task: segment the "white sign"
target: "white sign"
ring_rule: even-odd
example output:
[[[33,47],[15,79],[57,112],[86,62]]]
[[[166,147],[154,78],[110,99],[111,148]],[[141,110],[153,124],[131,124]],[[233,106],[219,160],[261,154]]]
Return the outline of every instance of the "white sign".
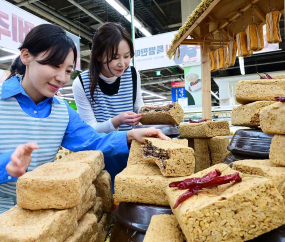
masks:
[[[0,0],[0,4],[1,8],[0,13],[0,47],[3,47],[13,51],[19,51],[18,49],[20,45],[24,40],[26,36],[32,28],[36,26],[47,22],[25,11],[20,8],[13,5],[3,0]],[[67,32],[68,36],[70,36],[73,40],[77,46],[78,55],[77,64],[76,68],[80,69],[80,46],[79,41],[80,41],[79,37]]]
[[[178,32],[176,31],[173,32],[166,33],[143,38],[135,39],[135,59],[136,69],[141,70],[153,69],[162,67],[175,66],[173,65],[187,64],[200,63],[200,45],[196,46],[192,45],[186,46],[188,45],[180,45],[180,58],[175,57],[175,59],[169,59],[166,53],[170,46],[175,34]]]

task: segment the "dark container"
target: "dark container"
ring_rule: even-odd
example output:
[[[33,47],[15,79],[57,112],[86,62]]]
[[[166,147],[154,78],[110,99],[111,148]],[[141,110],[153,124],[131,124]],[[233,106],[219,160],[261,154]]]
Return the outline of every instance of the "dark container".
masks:
[[[115,217],[117,221],[116,222],[111,235],[110,242],[143,242],[144,237],[149,225],[152,216],[162,214],[172,214],[172,211],[170,207],[153,205],[134,203],[120,202],[115,211]]]
[[[255,159],[269,159],[269,153],[271,141],[274,135],[270,135],[263,133],[261,129],[242,129],[237,131],[236,131],[228,147],[228,150],[232,152],[235,155],[239,155],[246,156],[248,160],[249,159],[251,158],[248,157],[256,157],[251,159]]]
[[[138,129],[139,128],[145,128],[156,127],[154,128],[159,129],[163,132],[162,133],[170,137],[171,138],[177,138],[179,135],[180,134],[177,126],[175,125],[138,125],[134,128]]]

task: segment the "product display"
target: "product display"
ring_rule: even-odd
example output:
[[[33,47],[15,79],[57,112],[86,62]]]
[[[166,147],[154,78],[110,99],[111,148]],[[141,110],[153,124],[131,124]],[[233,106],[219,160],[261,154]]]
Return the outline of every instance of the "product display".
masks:
[[[38,167],[34,170],[26,173],[17,180],[17,204],[21,207],[27,209],[34,210],[55,208],[56,209],[63,209],[72,208],[79,205],[82,201],[82,197],[90,186],[91,186],[94,175],[93,171],[89,165],[81,162],[56,162],[52,163],[47,163]]]
[[[285,223],[285,218],[284,201],[271,179],[242,174],[242,181],[237,183],[231,183],[211,188],[206,188],[186,200],[175,209],[173,207],[179,196],[185,192],[185,190],[180,190],[170,187],[165,190],[171,207],[176,218],[188,242],[189,241],[246,241],[277,228]],[[236,171],[229,168],[224,164],[219,164],[195,174],[190,177],[200,177],[216,169],[223,171],[222,175],[234,174]]]
[[[105,167],[103,153],[100,151],[79,151],[81,152],[72,153],[56,161],[59,162],[80,162],[87,163],[92,169],[94,173],[94,175],[93,180],[97,179],[96,178],[104,168]]]
[[[285,152],[284,147],[285,147],[284,143],[285,139],[285,135],[274,135],[270,147],[270,155],[269,153],[270,162],[271,162],[276,165],[281,166],[285,166]]]
[[[97,223],[96,215],[87,213],[78,221],[78,226],[74,232],[75,233],[64,241],[67,242],[90,242],[92,237],[97,233],[98,226]]]
[[[87,211],[93,207],[94,207],[96,200],[96,190],[94,185],[92,184],[83,196],[82,199],[81,203],[76,207],[77,213],[77,220],[81,219],[83,215],[87,213]]]
[[[248,57],[252,55],[253,53],[253,51],[248,51],[247,36],[245,32],[241,32],[237,34],[236,38],[237,42],[238,56],[241,57]]]
[[[260,113],[260,125],[263,132],[269,134],[285,134],[285,120],[284,116],[285,112],[285,103],[279,102],[277,102],[273,104],[262,109]]]
[[[140,121],[141,123],[146,125],[149,124],[176,124],[176,125],[180,124],[183,119],[184,115],[184,112],[180,104],[176,103],[172,103],[165,106],[159,107],[151,107],[145,106],[141,107],[141,111],[139,112],[143,115]]]
[[[260,111],[265,107],[270,105],[274,103],[274,101],[258,101],[256,102],[251,103],[244,105],[239,106],[233,108],[232,113],[231,119],[232,125],[239,126],[254,127],[258,127],[260,124]]]
[[[95,206],[88,211],[88,213],[94,214],[96,217],[98,222],[99,221],[100,221],[102,217],[104,212],[103,211],[103,206],[102,199],[100,197],[96,197],[95,200]]]
[[[145,143],[142,149],[144,156],[144,160],[154,163],[154,162],[160,167],[161,173],[165,176],[182,176],[191,175],[194,171],[195,167],[195,163],[194,150],[183,145],[177,144],[171,141],[163,140],[156,138],[146,138]]]
[[[210,66],[210,71],[212,71],[212,72],[217,70],[217,68],[218,70],[216,61],[215,56],[215,51],[212,51],[208,54]]]
[[[282,41],[281,36],[279,25],[281,17],[281,13],[278,11],[275,11],[267,13],[266,18],[266,32],[267,42],[270,43],[278,43]]]
[[[227,61],[226,59],[227,66],[234,66],[235,64],[237,52],[237,42],[235,41],[230,41],[227,46],[228,50]]]
[[[181,180],[181,178],[169,178],[162,175],[160,170],[157,165],[149,163],[150,164],[139,164],[128,166],[120,173],[115,177],[115,198],[117,202],[130,202],[150,204],[160,205],[165,206],[170,205],[166,197],[165,190],[169,183],[177,180]]]
[[[279,167],[271,162],[270,160],[240,160],[242,161],[237,161],[233,163],[233,165],[232,169],[236,170],[245,174],[248,174],[262,176],[269,178],[275,183],[275,185],[282,196],[285,197],[285,167]]]
[[[97,196],[101,198],[102,199],[103,207],[103,211],[106,213],[111,211],[113,204],[113,197],[112,190],[111,179],[110,175],[107,171],[103,170],[99,175],[94,183],[96,188]]]
[[[246,104],[250,102],[259,101],[275,101],[274,97],[279,96],[285,96],[285,79],[273,80],[268,80],[260,79],[258,80],[249,80],[239,81],[237,85],[236,92],[235,97],[236,95],[236,100],[241,104]]]
[[[247,44],[247,49],[249,52],[252,51],[259,51],[263,49],[264,47],[263,31],[263,27],[264,26],[255,24],[251,24],[246,28]]]
[[[174,215],[153,215],[152,218],[145,236],[143,242],[165,241],[170,242],[183,242],[185,241],[184,236],[176,219]]]
[[[11,242],[19,241],[24,242],[29,242],[33,241],[42,242],[51,242],[49,241],[63,242],[70,236],[73,234],[77,227],[77,217],[75,209],[57,210],[42,210],[34,211],[23,209],[16,205],[16,206],[4,213],[0,215],[0,241]]]
[[[192,123],[186,124],[184,123],[179,125],[179,130],[181,139],[182,138],[209,138],[217,136],[223,136],[228,135],[230,134],[229,123],[226,121],[207,121],[209,122],[196,123]]]

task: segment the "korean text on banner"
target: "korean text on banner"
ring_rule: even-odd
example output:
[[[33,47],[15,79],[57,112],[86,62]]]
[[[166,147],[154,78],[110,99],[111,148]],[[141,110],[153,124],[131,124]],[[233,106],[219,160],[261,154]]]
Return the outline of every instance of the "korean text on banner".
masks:
[[[172,102],[177,102],[178,100],[178,98],[182,98],[186,97],[185,92],[185,81],[180,81],[176,82],[172,82],[171,84],[172,96]]]

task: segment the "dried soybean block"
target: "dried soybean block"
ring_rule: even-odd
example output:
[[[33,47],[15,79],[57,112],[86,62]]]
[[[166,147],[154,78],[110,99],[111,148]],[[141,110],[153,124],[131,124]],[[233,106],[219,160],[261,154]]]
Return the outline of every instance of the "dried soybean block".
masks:
[[[184,242],[184,236],[176,219],[174,215],[168,215],[165,214],[161,215],[152,215],[150,223],[148,229],[146,232],[143,242],[160,242],[158,241],[165,242]]]
[[[78,221],[78,226],[73,235],[68,238],[65,242],[90,242],[90,240],[93,236],[93,235],[97,233],[98,226],[97,223],[97,219],[95,215],[87,213]]]
[[[250,103],[242,106],[234,107],[232,111],[232,115],[231,119],[232,125],[238,126],[255,127],[259,126],[260,124],[260,112],[263,108],[272,104],[276,102],[272,101],[258,101],[256,102]]]
[[[178,144],[174,142],[166,140],[162,140],[158,138],[145,138],[145,143],[142,149],[144,154],[144,160],[147,161],[154,162],[160,167],[161,173],[165,176],[182,176],[191,175],[194,171],[195,167],[195,163],[194,150],[186,146]]]
[[[145,125],[158,124],[174,124],[179,125],[182,121],[184,116],[184,112],[180,104],[176,103],[172,103],[165,106],[159,107],[151,107],[145,106],[141,107],[140,113],[142,114],[142,118],[141,118],[140,122]]]
[[[179,190],[167,187],[166,192],[171,208],[188,242],[207,241],[245,241],[250,240],[262,234],[277,228],[285,223],[285,213],[284,200],[278,191],[273,181],[265,177],[242,174],[242,182],[238,183],[231,183],[215,187],[204,189],[183,202],[175,209],[172,209],[178,197],[187,190]],[[226,165],[219,164],[202,171],[190,177],[200,177],[215,169],[221,169],[223,175],[235,173],[233,172],[237,172],[229,168],[225,169]]]
[[[230,130],[228,121],[207,121],[209,122],[196,123],[180,124],[179,127],[180,137],[183,138],[209,138],[217,136],[223,136],[228,135],[230,134]]]
[[[90,186],[91,186],[93,177],[93,171],[88,164],[77,162],[56,162],[52,163],[47,163],[38,167],[34,170],[26,173],[17,180],[17,204],[21,207],[27,209],[34,210],[55,208],[56,209],[65,209],[77,206],[81,203],[82,197]]]
[[[70,209],[62,210],[42,210],[34,211],[23,209],[17,205],[12,208],[6,212],[0,215],[0,241],[11,242],[19,242],[17,241],[26,242],[36,241],[39,242],[62,242],[66,240],[76,230],[77,224],[76,210],[74,208]]]
[[[211,153],[211,165],[215,165],[224,161],[224,160],[230,153],[227,148],[229,144],[229,137],[217,136],[219,137],[215,137],[208,140],[210,141],[208,141]]]
[[[243,173],[246,174],[264,176],[271,179],[274,183],[281,195],[285,198],[285,167],[279,167],[271,163],[270,160],[241,160],[233,163],[233,169]]]
[[[273,75],[272,78],[275,79],[285,79],[285,74],[282,74],[278,75]]]
[[[285,134],[285,103],[279,102],[277,102],[273,104],[262,109],[260,113],[260,125],[263,132],[269,134]]]
[[[143,153],[141,150],[143,143],[141,143],[135,140],[133,140],[131,144],[131,146],[128,161],[127,165],[132,165],[141,163],[145,163],[147,162],[143,160]],[[172,142],[186,146],[188,146],[188,142],[187,139],[173,139]]]
[[[111,226],[113,221],[112,214],[110,213],[104,213],[101,220],[99,221],[98,226],[98,231],[96,235],[93,235],[93,238],[91,238],[90,242],[94,242],[92,241],[99,242],[104,242],[108,233],[109,230]]]
[[[103,206],[102,199],[100,197],[96,197],[95,204],[95,206],[94,207],[90,209],[88,213],[91,213],[95,215],[97,219],[97,221],[100,221],[102,217],[104,212],[103,211]]]
[[[285,166],[285,135],[274,135],[270,147],[270,152],[269,156],[270,162],[276,165],[281,166]]]
[[[94,173],[93,180],[97,179],[96,178],[104,168],[105,166],[103,154],[101,151],[79,151],[81,152],[72,153],[66,156],[61,159],[57,160],[57,162],[80,162],[87,163],[92,169]]]
[[[82,198],[82,202],[76,207],[77,213],[77,220],[81,219],[84,214],[88,212],[87,211],[93,207],[94,207],[96,200],[96,192],[95,185],[92,184],[83,196]]]
[[[241,104],[244,104],[256,101],[275,101],[274,97],[279,96],[285,96],[285,79],[280,79],[276,80],[272,79],[260,79],[256,80],[249,80],[239,81],[237,85],[236,94],[235,94],[237,102]]]
[[[106,212],[110,212],[113,206],[113,195],[112,191],[111,178],[109,173],[105,170],[103,170],[94,182],[96,189],[98,198],[99,197],[101,197],[103,205],[103,211]]]
[[[208,139],[194,139],[195,158],[195,173],[205,169],[211,166],[211,155],[209,146],[208,141]]]
[[[229,137],[219,136],[217,137],[205,139],[194,139],[195,155],[195,173],[205,169],[211,166],[222,162],[230,152],[227,149],[227,148],[229,144]]]
[[[129,166],[120,173],[115,177],[115,198],[117,202],[131,202],[148,204],[163,205],[169,205],[165,192],[165,188],[173,181],[181,180],[181,178],[169,178],[165,177],[161,174],[160,170],[157,165],[149,163],[151,164],[140,164]]]

